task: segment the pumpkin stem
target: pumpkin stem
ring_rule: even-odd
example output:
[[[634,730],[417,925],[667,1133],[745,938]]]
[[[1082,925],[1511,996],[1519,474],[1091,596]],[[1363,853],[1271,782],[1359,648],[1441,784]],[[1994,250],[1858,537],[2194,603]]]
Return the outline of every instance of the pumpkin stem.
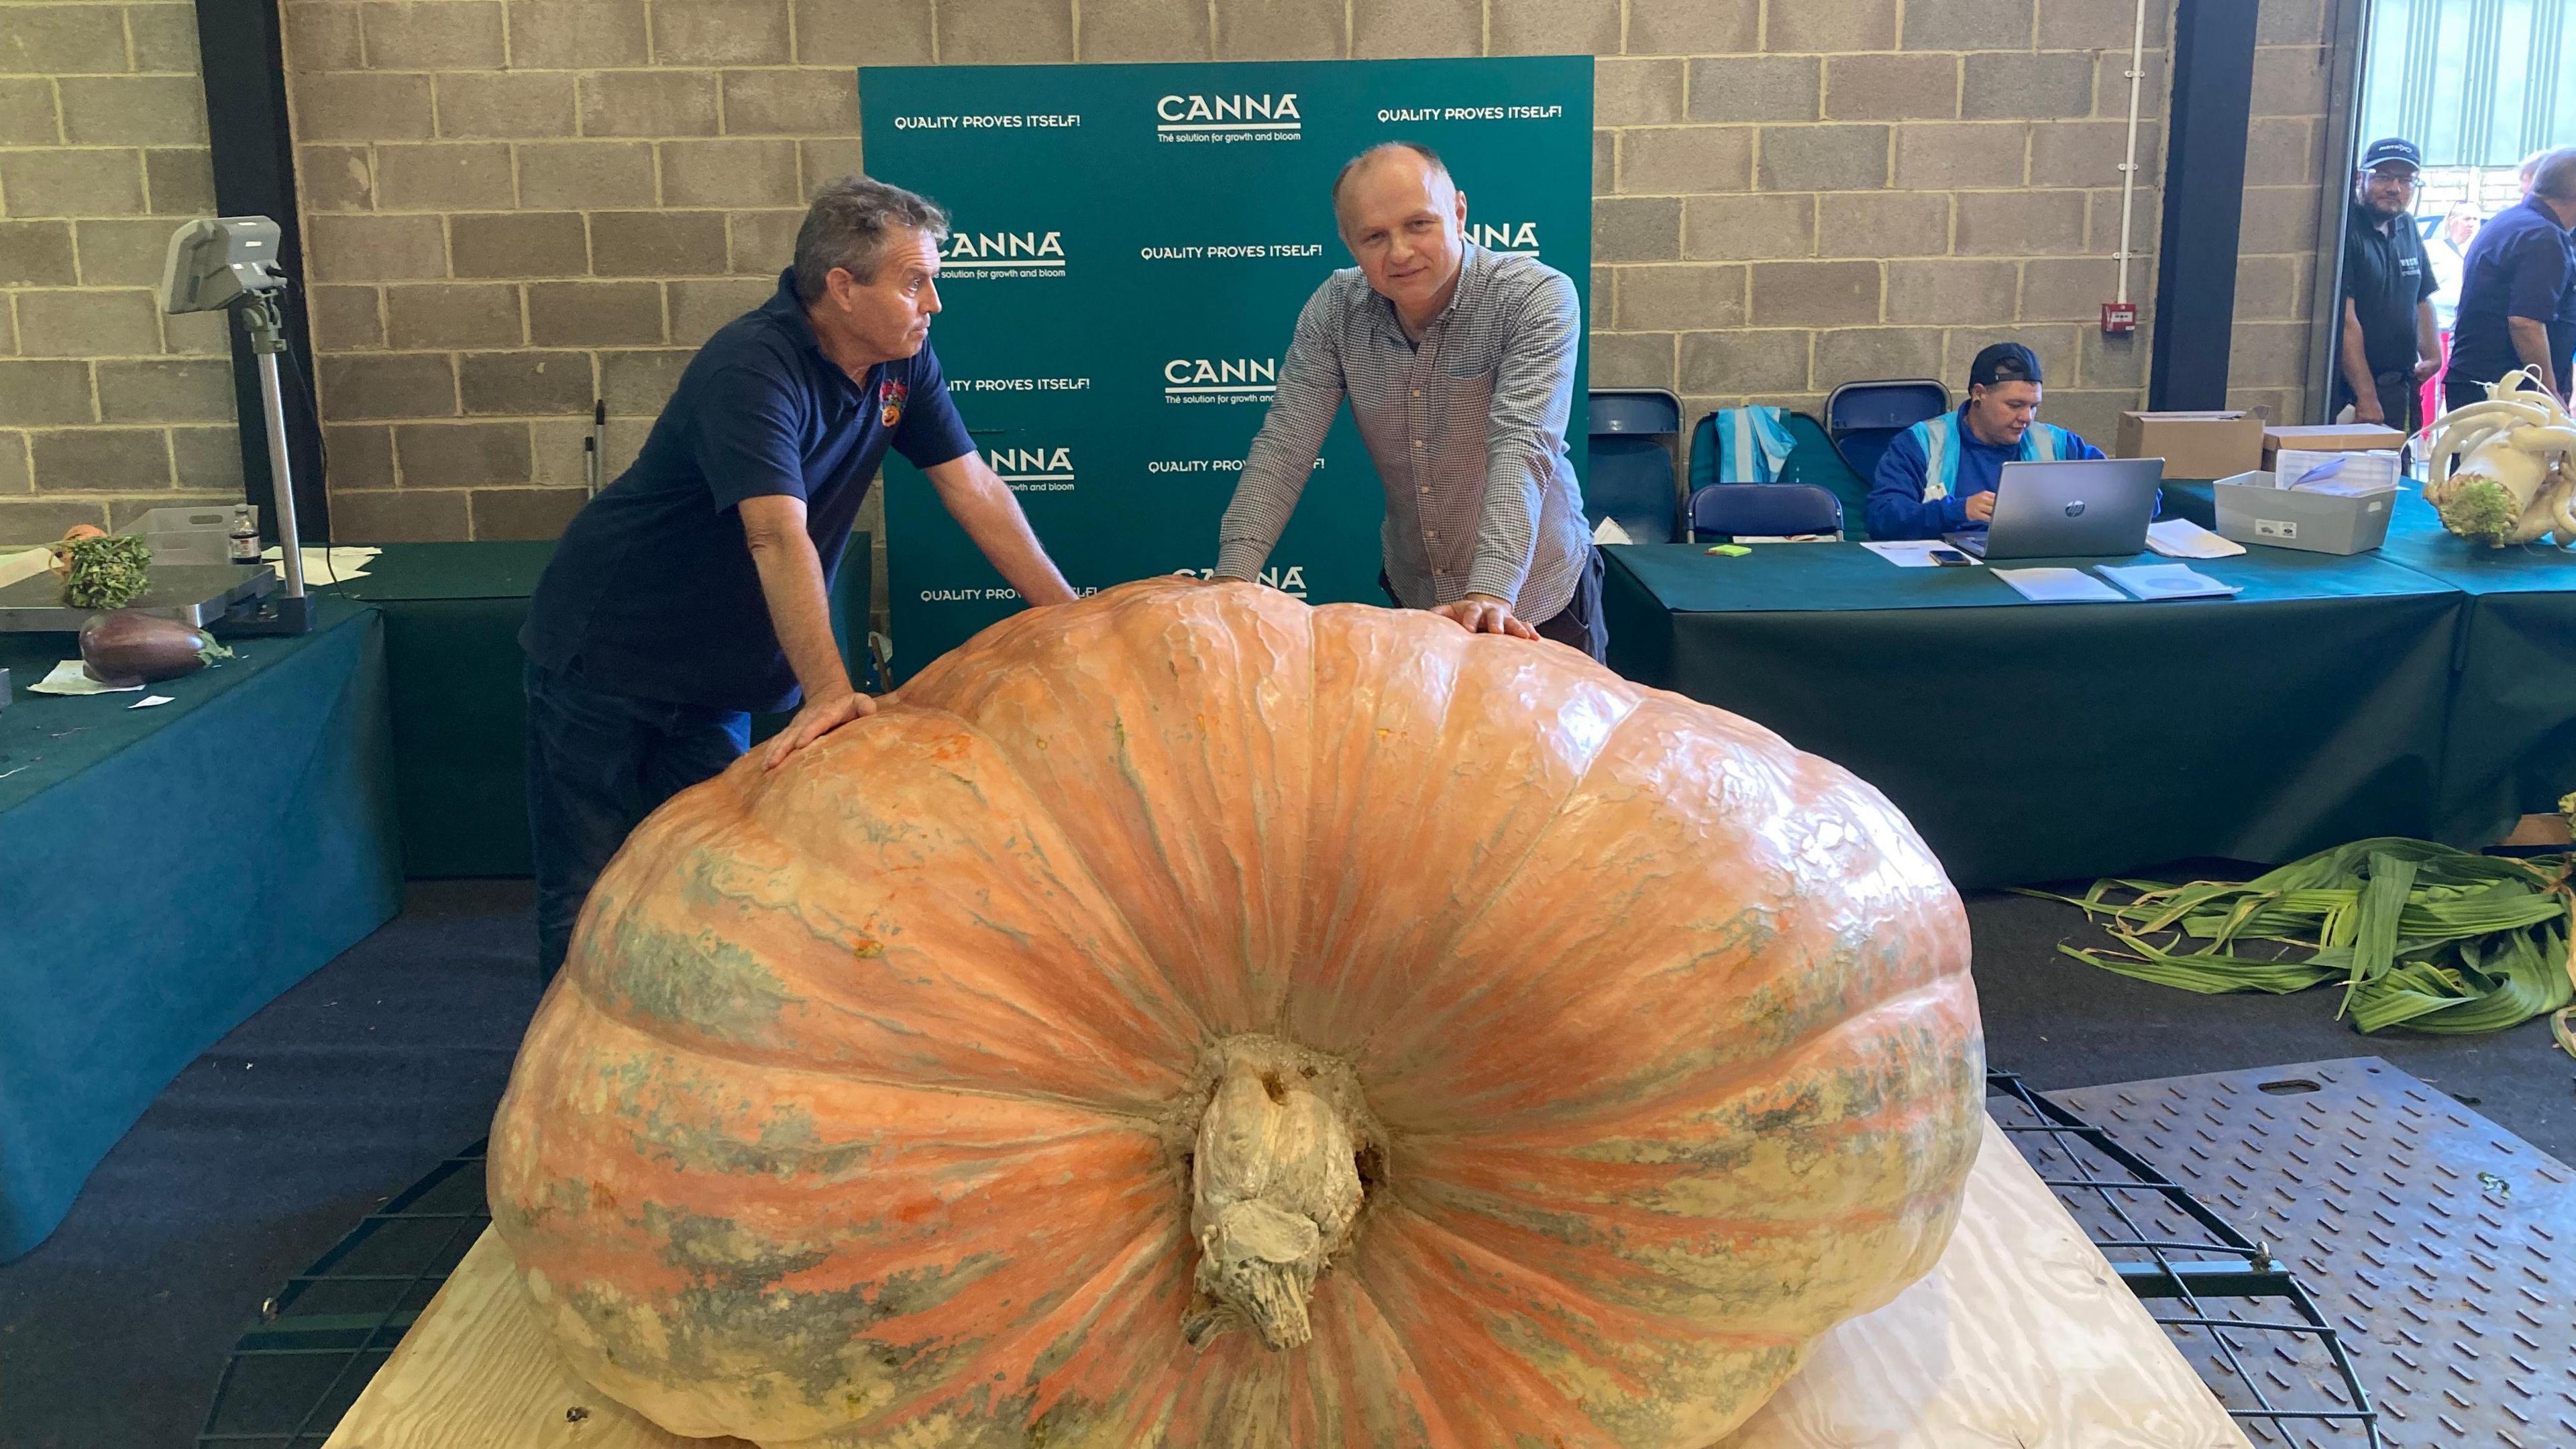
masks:
[[[1311,1055],[1283,1042],[1239,1037],[1227,1053],[1211,1099],[1198,1126],[1192,1175],[1192,1230],[1202,1252],[1194,1282],[1198,1296],[1182,1327],[1188,1343],[1200,1347],[1230,1328],[1249,1325],[1273,1351],[1301,1346],[1312,1336],[1306,1305],[1317,1278],[1335,1253],[1348,1245],[1362,1199],[1353,1126],[1342,1107],[1315,1090]]]

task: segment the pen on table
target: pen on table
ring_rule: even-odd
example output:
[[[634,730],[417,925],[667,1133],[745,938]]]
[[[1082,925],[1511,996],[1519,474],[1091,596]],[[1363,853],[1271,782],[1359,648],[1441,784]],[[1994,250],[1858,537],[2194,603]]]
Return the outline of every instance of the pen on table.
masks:
[[[598,443],[596,436],[586,436],[584,440],[584,468],[587,493],[595,498],[600,486]]]

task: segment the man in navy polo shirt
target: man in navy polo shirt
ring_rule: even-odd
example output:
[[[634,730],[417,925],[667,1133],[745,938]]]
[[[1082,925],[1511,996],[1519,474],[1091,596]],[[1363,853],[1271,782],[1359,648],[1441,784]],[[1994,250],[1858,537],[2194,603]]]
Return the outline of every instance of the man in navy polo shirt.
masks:
[[[767,767],[876,707],[850,683],[829,623],[829,587],[863,496],[889,446],[923,470],[951,513],[1020,596],[1035,606],[1069,601],[1074,593],[1033,535],[1011,492],[973,449],[928,342],[946,215],[927,199],[862,176],[828,184],[813,202],[774,298],[715,333],[691,361],[634,464],[572,519],[536,589],[525,629],[529,805],[538,893],[539,969],[549,978],[562,964],[583,898],[630,830],[667,798],[725,769],[748,749],[749,711],[799,711],[765,751]]]
[[[2547,325],[2552,366],[2561,398],[2567,399],[2572,382],[2576,380],[2576,339],[2576,284],[2562,289],[2559,306]],[[2517,169],[2521,197],[2528,198],[2533,189],[2539,164],[2550,154],[2546,148],[2528,155]],[[2571,279],[2576,279],[2576,233],[2571,233]]]
[[[2330,413],[2352,407],[2356,422],[2382,424],[2410,433],[2418,429],[2416,395],[2421,384],[2437,368],[2440,355],[2432,297],[2438,286],[2411,212],[2420,175],[2420,150],[2408,140],[2390,137],[2373,143],[2363,154],[2354,182],[2345,231],[2341,308],[2342,318]]]
[[[2576,148],[2559,148],[2540,158],[2526,199],[2489,220],[2472,243],[2464,263],[2462,288],[2444,387],[2445,407],[2456,409],[2487,397],[2486,385],[2521,367],[2531,366],[2553,392],[2563,391],[2564,380],[2556,376],[2548,330],[2572,281],[2567,229],[2576,223]]]

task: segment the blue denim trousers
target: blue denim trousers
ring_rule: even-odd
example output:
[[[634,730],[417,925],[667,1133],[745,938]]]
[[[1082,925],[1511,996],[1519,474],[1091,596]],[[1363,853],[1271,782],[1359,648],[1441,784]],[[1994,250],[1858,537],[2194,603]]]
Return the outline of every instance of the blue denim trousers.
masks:
[[[526,786],[537,892],[538,967],[542,978],[550,980],[563,964],[580,908],[593,884],[635,826],[670,797],[723,771],[749,748],[750,715],[742,712],[661,702],[607,692],[529,661],[523,670],[527,721]]]

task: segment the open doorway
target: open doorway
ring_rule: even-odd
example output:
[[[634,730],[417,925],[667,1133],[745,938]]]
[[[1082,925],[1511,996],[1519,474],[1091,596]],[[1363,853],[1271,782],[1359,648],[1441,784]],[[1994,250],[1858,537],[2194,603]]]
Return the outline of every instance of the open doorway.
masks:
[[[2497,218],[2525,204],[2526,165],[2552,148],[2576,144],[2576,0],[2369,0],[2352,134],[2355,160],[2379,164],[2350,171],[2340,240],[2341,274],[2329,416],[2339,421],[2373,412],[2362,395],[2378,392],[2378,411],[2392,426],[2423,425],[2443,410],[2445,382],[2462,324],[2459,309],[2469,255]],[[2576,349],[2576,252],[2571,254],[2549,327],[2556,385],[2568,391],[2568,351]],[[2481,311],[2472,321],[2463,367],[2504,347]],[[2410,336],[2421,319],[2393,293],[2411,285],[2432,314],[2420,342]],[[2372,379],[2358,389],[2351,339],[2356,319]],[[2412,231],[2420,279],[2408,267],[2400,226]],[[2379,145],[2392,139],[2412,146],[2414,165],[2398,149]],[[2389,185],[2392,174],[2413,170],[2404,188]],[[2389,396],[2402,375],[2406,397]]]

